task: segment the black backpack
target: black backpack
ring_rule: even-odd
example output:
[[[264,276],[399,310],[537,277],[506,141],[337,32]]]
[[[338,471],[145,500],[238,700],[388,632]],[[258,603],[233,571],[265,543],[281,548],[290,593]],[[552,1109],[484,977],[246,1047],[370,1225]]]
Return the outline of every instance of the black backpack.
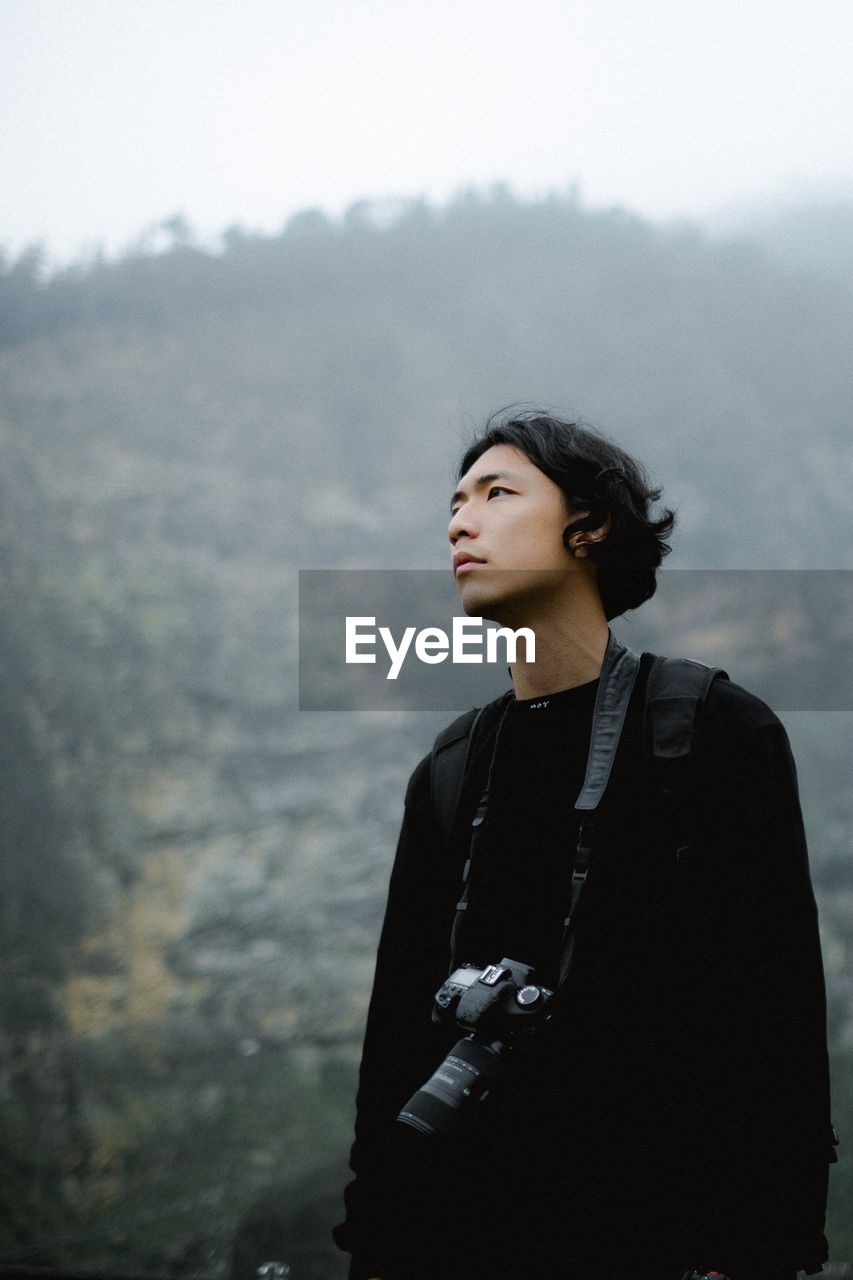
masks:
[[[708,666],[690,659],[656,657],[650,670],[645,696],[646,738],[658,787],[664,803],[670,811],[676,811],[708,692],[715,679],[729,679],[728,674],[721,668]],[[479,722],[485,708],[474,708],[464,713],[436,736],[431,757],[431,794],[443,849],[448,847],[462,788]]]

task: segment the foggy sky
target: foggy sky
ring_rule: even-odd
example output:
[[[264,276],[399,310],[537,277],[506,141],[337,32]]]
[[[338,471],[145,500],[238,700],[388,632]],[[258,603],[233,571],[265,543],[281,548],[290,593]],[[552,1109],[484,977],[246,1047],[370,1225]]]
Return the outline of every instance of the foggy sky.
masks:
[[[0,46],[0,244],[14,251],[39,239],[63,259],[103,244],[111,253],[129,244],[144,226],[181,210],[206,238],[233,222],[274,231],[296,209],[318,205],[335,214],[359,197],[419,196],[441,201],[464,184],[507,180],[518,194],[538,195],[579,182],[586,203],[620,203],[652,217],[699,216],[742,202],[853,193],[853,4],[839,0],[584,0],[181,0],[0,0],[3,36]]]

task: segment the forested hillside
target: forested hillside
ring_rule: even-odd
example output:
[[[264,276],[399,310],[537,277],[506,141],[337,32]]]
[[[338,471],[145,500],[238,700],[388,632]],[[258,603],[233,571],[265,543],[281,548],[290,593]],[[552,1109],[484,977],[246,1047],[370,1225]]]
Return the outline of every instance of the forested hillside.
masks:
[[[447,500],[460,447],[489,411],[519,400],[585,416],[643,458],[680,512],[673,567],[851,570],[850,497],[853,480],[853,234],[840,235],[836,271],[814,263],[796,236],[712,238],[694,226],[656,227],[620,211],[588,211],[568,199],[523,203],[499,188],[442,207],[357,205],[338,223],[309,210],[272,238],[231,229],[218,254],[195,247],[180,219],[170,222],[171,249],[44,274],[37,251],[4,264],[0,278],[0,807],[0,940],[7,974],[0,990],[0,1140],[7,1158],[0,1190],[0,1261],[241,1278],[270,1256],[289,1262],[295,1280],[341,1274],[326,1241],[343,1178],[360,1036],[405,781],[447,714],[317,714],[297,709],[297,569],[445,566]],[[850,588],[840,573],[831,665],[779,624],[766,642],[790,672],[805,663],[818,703],[785,716],[798,758],[825,939],[839,1113],[853,1134],[849,1060],[853,1051],[851,702],[832,700],[837,671],[849,671]],[[851,1157],[842,1147],[831,1225],[835,1257],[853,1257]],[[732,641],[726,663],[737,680],[766,638],[746,633]],[[707,619],[738,602],[707,600]]]

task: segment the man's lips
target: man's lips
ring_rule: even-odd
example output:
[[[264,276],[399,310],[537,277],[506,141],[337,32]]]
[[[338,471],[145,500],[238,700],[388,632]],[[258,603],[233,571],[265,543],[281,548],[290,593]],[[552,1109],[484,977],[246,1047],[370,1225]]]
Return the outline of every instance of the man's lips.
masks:
[[[456,576],[461,572],[486,562],[466,552],[457,552],[452,559],[453,569]]]

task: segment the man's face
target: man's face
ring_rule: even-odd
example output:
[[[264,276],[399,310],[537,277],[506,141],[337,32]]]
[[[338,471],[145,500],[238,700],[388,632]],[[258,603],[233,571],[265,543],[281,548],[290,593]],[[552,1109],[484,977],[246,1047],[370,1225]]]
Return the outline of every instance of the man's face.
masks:
[[[562,491],[515,446],[497,444],[482,454],[459,482],[451,503],[451,518],[448,531],[453,554],[455,581],[466,613],[520,625],[526,613],[565,591],[567,572],[577,572],[580,566],[563,545],[562,534],[570,518]]]

